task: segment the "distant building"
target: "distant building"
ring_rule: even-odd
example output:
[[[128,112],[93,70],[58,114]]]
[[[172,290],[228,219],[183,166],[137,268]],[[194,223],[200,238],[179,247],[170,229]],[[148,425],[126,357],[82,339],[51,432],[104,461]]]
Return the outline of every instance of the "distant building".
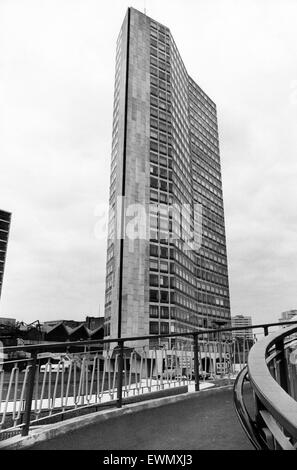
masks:
[[[253,333],[252,329],[245,330],[247,329],[244,328],[251,326],[252,326],[252,320],[250,316],[238,315],[231,317],[231,323],[232,327],[239,327],[243,329],[241,330],[237,330],[232,332],[232,336],[238,338],[254,339],[253,338]]]
[[[99,327],[103,326],[104,322],[104,317],[91,317],[87,316],[85,322],[86,325],[88,329],[93,330],[97,329]]]
[[[56,342],[76,341],[85,340],[98,340],[103,339],[104,325],[104,317],[86,317],[86,321],[82,322],[71,320],[53,320],[44,322],[41,327],[42,328],[43,336],[45,341]]]
[[[13,328],[16,324],[16,319],[12,318],[0,317],[0,325],[11,326],[13,326]]]
[[[17,343],[16,324],[16,320],[12,318],[1,317],[0,320],[0,339],[1,343],[5,346],[15,346]]]
[[[6,258],[8,240],[10,227],[11,217],[11,213],[1,210],[0,211],[0,298],[1,296],[3,282],[4,270]]]
[[[66,326],[71,328],[75,328],[81,324],[83,322],[79,321],[71,320],[67,320],[59,319],[61,320],[56,320],[46,321],[42,324],[42,328],[46,330],[54,327],[62,323]]]
[[[281,313],[281,317],[279,318],[279,322],[281,323],[286,321],[290,321],[291,320],[296,316],[296,322],[297,320],[297,310],[288,310],[290,311],[285,311]]]
[[[66,326],[72,329],[82,325],[82,324],[86,326],[89,330],[94,330],[98,328],[99,327],[103,326],[104,322],[104,317],[94,317],[86,316],[86,317],[85,321],[69,320],[65,320],[61,319],[57,320],[45,321],[42,325],[43,329],[48,329],[57,326],[57,325],[62,323]]]

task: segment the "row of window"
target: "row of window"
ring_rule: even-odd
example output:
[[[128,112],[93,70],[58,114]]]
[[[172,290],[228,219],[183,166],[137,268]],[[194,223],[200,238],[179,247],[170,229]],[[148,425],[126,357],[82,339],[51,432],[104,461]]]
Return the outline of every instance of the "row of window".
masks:
[[[172,170],[169,170],[160,166],[151,164],[150,167],[150,174],[167,180],[172,181]]]
[[[154,66],[155,65],[150,65],[150,75],[152,82],[153,83],[154,83],[154,79],[164,80],[168,83],[172,82],[171,81],[171,75],[169,71],[165,71]]]
[[[4,220],[0,220],[0,230],[8,232],[9,230],[9,222]]]
[[[212,195],[216,196],[219,200],[222,199],[222,193],[221,189],[217,190],[213,184],[209,184],[205,179],[198,176],[196,176],[194,180],[195,181],[194,186],[195,189],[197,186],[198,185],[208,191],[210,195]]]
[[[169,29],[164,26],[160,24],[155,22],[156,21],[151,20],[150,27],[151,25],[151,30],[150,32],[152,36],[160,38],[161,37],[165,39],[166,36],[166,40],[169,41]],[[157,35],[157,36],[154,35],[158,34]]]
[[[209,259],[215,262],[215,263],[219,263],[224,265],[228,264],[226,262],[226,257],[222,258],[223,257],[218,256],[210,251],[206,250],[202,248],[200,251],[201,256],[207,259]]]
[[[169,45],[165,45],[164,42],[160,41],[158,41],[153,35],[150,40],[151,47],[152,46],[156,48],[160,51],[169,55],[170,55],[170,47]]]
[[[163,290],[155,289],[157,290],[150,289],[149,294],[149,298],[150,302],[170,303],[174,303],[174,292],[171,292]]]
[[[205,197],[199,194],[194,194],[194,201],[202,205],[203,209],[203,211],[207,210],[211,213],[215,215],[224,219],[224,212],[223,205],[219,206],[215,205],[209,200]]]
[[[172,259],[174,255],[174,253],[173,249],[168,250],[170,249],[169,248],[165,246],[161,246],[152,244],[150,244],[150,256],[155,257],[167,258],[168,260],[169,254],[171,259]]]
[[[5,232],[0,230],[0,241],[7,242],[8,240],[8,232]]]
[[[193,164],[193,178],[196,182],[198,177],[202,177],[207,181],[210,183],[220,191],[221,191],[221,179],[220,174],[216,173],[210,169],[208,165],[206,165],[203,161],[201,164],[200,158],[198,162],[196,158],[195,157]]]
[[[205,109],[205,111],[208,115],[211,119],[212,118],[217,115],[216,114],[216,109],[215,105],[196,83],[191,79],[189,81],[189,85],[190,91],[194,100],[198,100]]]
[[[197,194],[204,197],[205,198],[210,202],[211,202],[216,205],[216,207],[221,209],[222,211],[223,209],[223,201],[220,197],[220,199],[216,196],[213,195],[209,190],[202,187],[196,183],[194,181],[194,185],[193,186],[196,193],[195,196],[197,199],[198,202],[200,202],[197,196],[196,196]]]
[[[228,283],[227,270],[224,271],[226,272],[220,273],[211,273],[204,269],[197,268],[197,277],[201,280],[207,281],[216,284],[221,285],[227,287]]]
[[[0,251],[4,251],[5,252],[7,247],[7,243],[2,241],[0,241]]]
[[[211,263],[207,260],[200,256],[198,256],[197,263],[199,266],[200,267],[196,269],[202,269],[207,270],[211,272],[215,272],[219,274],[222,274],[227,275],[227,270],[225,267],[218,264],[213,264]]]
[[[153,56],[150,56],[150,66],[156,67],[164,72],[166,72],[170,73],[170,65],[169,63],[162,60]]]
[[[220,235],[216,235],[206,230],[203,230],[203,244],[204,246],[204,242],[207,238],[207,241],[213,241],[217,243],[218,244],[222,244],[220,245],[225,246],[225,237]]]
[[[158,318],[169,319],[169,307],[167,306],[160,306],[160,307],[157,305],[150,305],[149,308],[149,314],[150,318]],[[173,313],[173,307],[171,307],[170,312]]]
[[[169,204],[171,205],[173,203],[173,199],[172,195],[164,193],[155,189],[151,189],[150,192],[150,201],[154,202],[158,202],[162,204]],[[166,239],[168,236],[167,234],[167,236]]]
[[[160,107],[151,107],[150,112],[151,117],[156,118],[165,122],[167,122],[167,124],[171,124],[171,116],[168,112],[161,109],[162,102],[160,101],[159,100],[158,105]]]
[[[191,144],[196,146],[200,146],[201,145],[206,148],[209,149],[209,156],[214,160],[218,162],[219,162],[219,150],[214,145],[209,142],[207,138],[206,138],[200,134],[195,135],[193,131],[191,134]]]
[[[197,282],[197,288],[211,292],[215,293],[222,296],[229,297],[228,292],[227,290],[219,288],[215,286],[214,285]]]
[[[216,112],[214,113],[209,113],[207,109],[205,108],[204,103],[200,100],[197,101],[196,97],[195,97],[192,92],[190,87],[189,90],[189,103],[190,115],[195,118],[197,115],[207,124],[215,130],[217,130],[217,119]]]
[[[198,125],[202,126],[205,131],[209,133],[212,137],[218,141],[218,130],[217,125],[204,116],[203,112],[201,111],[199,107],[194,108],[193,104],[190,99],[189,106],[189,118],[191,126],[198,129]]]
[[[201,142],[197,139],[195,143],[194,143],[192,138],[191,143],[191,150],[193,157],[197,159],[198,162],[200,158],[204,156],[207,160],[206,161],[213,166],[216,171],[220,173],[220,161],[219,156],[217,156],[211,151]]]
[[[193,123],[193,120],[191,120],[191,128],[192,136],[194,136],[198,139],[200,135],[203,135],[209,142],[209,143],[215,147],[218,152],[219,146],[219,144],[217,136],[211,131],[210,131],[203,126],[197,123]]]
[[[169,323],[167,322],[149,322],[149,334],[169,334]]]
[[[185,280],[187,283],[192,285],[198,289],[204,290],[223,296],[228,296],[228,291],[220,288],[221,284],[225,285],[224,279],[219,276],[216,276],[211,279],[212,284],[200,283],[196,277],[185,270],[182,265],[174,264],[171,267],[171,273],[176,275]],[[152,258],[158,254],[159,252],[159,256],[167,255],[169,251],[167,247],[160,247],[160,252],[158,251],[158,247],[155,245],[151,245],[152,251],[153,253]],[[159,265],[157,260],[151,259],[152,262],[150,266],[151,271],[159,271]],[[167,264],[160,267],[160,272],[168,272],[168,265]],[[179,287],[178,283],[171,282],[172,289],[175,285]],[[202,271],[198,268],[193,271],[199,273]],[[154,285],[159,285],[156,279]],[[171,260],[173,257],[173,250],[171,249],[172,254]]]
[[[208,231],[210,231],[214,233],[215,234],[221,235],[223,238],[225,235],[224,225],[222,226],[218,225],[212,221],[208,220],[207,218],[203,218],[203,227],[205,231],[206,237],[208,234],[207,230]]]
[[[169,46],[168,49],[167,47],[165,52],[160,49],[155,48],[158,47],[154,45],[152,41],[151,42],[151,46],[154,46],[150,48],[150,57],[153,58],[153,57],[163,61],[164,62],[170,63],[170,55]]]

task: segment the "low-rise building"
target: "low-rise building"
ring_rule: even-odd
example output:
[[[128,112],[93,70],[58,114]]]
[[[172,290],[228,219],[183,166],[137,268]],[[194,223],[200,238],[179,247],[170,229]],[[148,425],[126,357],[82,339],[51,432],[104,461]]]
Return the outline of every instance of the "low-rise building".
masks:
[[[252,318],[249,316],[240,315],[236,315],[231,317],[231,323],[232,327],[241,328],[243,328],[238,330],[232,331],[232,334],[233,338],[238,338],[253,339],[253,333],[252,329],[246,329],[246,327],[248,327],[252,326]]]
[[[296,317],[296,322],[297,320],[297,310],[294,309],[292,310],[285,311],[281,313],[281,317],[279,318],[279,322],[281,323],[287,321],[289,321],[293,320],[294,317]]]

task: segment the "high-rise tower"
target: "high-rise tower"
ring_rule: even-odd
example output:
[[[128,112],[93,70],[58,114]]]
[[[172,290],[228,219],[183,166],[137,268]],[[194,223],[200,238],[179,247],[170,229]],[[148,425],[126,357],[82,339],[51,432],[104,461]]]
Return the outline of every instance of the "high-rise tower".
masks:
[[[105,336],[118,337],[190,331],[194,329],[223,326],[230,323],[229,291],[223,201],[216,106],[188,74],[169,29],[133,8],[128,8],[117,42],[110,189],[110,209],[107,257],[105,310]]]
[[[11,214],[2,210],[0,210],[0,297],[2,296],[1,295],[3,280],[4,271],[8,240],[10,225],[11,218]]]

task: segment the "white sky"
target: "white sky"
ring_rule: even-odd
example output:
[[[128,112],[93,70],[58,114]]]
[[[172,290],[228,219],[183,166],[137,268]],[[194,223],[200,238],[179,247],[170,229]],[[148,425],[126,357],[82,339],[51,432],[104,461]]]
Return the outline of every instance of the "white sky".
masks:
[[[132,0],[128,3],[124,0],[0,0],[0,208],[13,213],[5,276],[0,308],[0,315],[28,321],[64,318],[82,319],[87,315],[103,314],[105,274],[106,241],[95,239],[96,207],[108,200],[115,48],[116,39],[127,8],[132,5],[142,11],[146,3],[147,14],[170,28],[189,73],[217,104],[220,135],[232,314],[250,314],[255,323],[277,320],[281,311],[297,307],[297,212],[296,208],[297,146],[297,2],[293,0]]]

